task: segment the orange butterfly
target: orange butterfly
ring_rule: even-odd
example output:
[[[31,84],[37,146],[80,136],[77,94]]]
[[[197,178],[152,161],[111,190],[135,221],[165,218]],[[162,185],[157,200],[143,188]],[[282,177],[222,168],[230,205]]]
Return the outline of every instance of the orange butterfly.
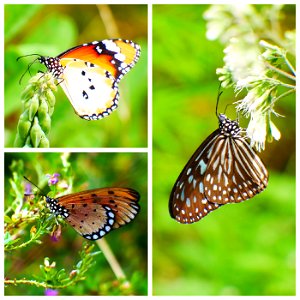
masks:
[[[56,198],[51,198],[45,195],[46,199],[47,205],[53,214],[62,216],[77,232],[85,238],[91,240],[96,240],[101,238],[111,231],[132,221],[138,213],[140,209],[138,202],[140,198],[139,193],[133,189],[127,188],[111,187],[113,188],[101,188],[74,193]],[[24,178],[34,184],[25,177]]]
[[[129,40],[115,39],[104,40],[88,43],[74,47],[62,53],[56,57],[49,57],[41,56],[37,59],[47,67],[47,68],[59,82],[65,93],[69,99],[76,113],[82,118],[89,120],[97,120],[107,116],[117,108],[119,95],[118,84],[121,79],[136,63],[140,57],[141,49],[139,45]]]

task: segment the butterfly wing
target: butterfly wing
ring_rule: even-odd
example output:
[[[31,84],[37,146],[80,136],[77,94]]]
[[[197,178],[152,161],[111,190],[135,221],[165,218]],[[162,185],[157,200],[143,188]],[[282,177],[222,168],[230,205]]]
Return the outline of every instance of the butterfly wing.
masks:
[[[241,134],[241,129],[236,121],[232,121],[224,115],[219,114],[219,128],[210,135],[200,146],[193,155],[181,173],[172,190],[169,205],[169,209],[171,216],[181,223],[192,223],[198,221],[211,211],[226,203],[235,202],[240,202],[249,199],[266,188],[268,181],[268,173],[263,163]]]
[[[135,218],[141,208],[138,203],[140,196],[135,190],[127,188],[102,188],[100,189],[95,189],[63,196],[57,199],[59,205],[63,206],[68,211],[68,215],[65,219],[74,229],[84,237],[91,240],[95,240],[101,238],[112,230],[131,222]]]
[[[208,201],[204,189],[203,180],[206,169],[208,157],[203,153],[209,153],[209,149],[212,147],[220,132],[218,128],[200,145],[188,162],[180,174],[171,192],[169,203],[169,210],[171,217],[176,219],[179,223],[192,223],[198,221],[212,211],[218,208],[220,205]]]
[[[116,109],[118,104],[118,84],[120,80],[136,63],[140,56],[140,46],[129,40],[114,39],[110,40],[97,41],[90,43],[77,46],[65,51],[55,58],[51,57],[40,57],[39,59],[58,80],[63,89],[70,101],[76,113],[81,117],[88,120],[97,120],[109,115],[112,111]]]
[[[66,218],[66,221],[81,235],[85,238],[92,240],[98,239],[102,237],[111,231],[115,222],[115,215],[108,207],[91,204],[87,206],[82,203],[79,211],[78,208],[72,208],[68,206],[66,207],[69,209],[70,213],[69,217]]]
[[[118,81],[134,66],[140,57],[141,49],[139,45],[133,42],[128,40],[116,39],[106,39],[108,40],[97,41],[90,43],[81,45],[70,49],[63,53],[58,56],[59,59],[69,58],[74,59],[74,58],[89,62],[98,66],[107,71]]]
[[[119,95],[117,82],[111,74],[100,66],[83,61],[84,60],[65,58],[59,62],[64,66],[64,71],[59,77],[61,81],[60,84],[70,101],[76,113],[81,117],[88,120],[99,119],[109,115],[112,111],[116,109],[118,105],[118,99]]]
[[[261,160],[248,143],[244,137],[233,138],[229,136],[220,135],[218,138],[218,142],[214,144],[211,150],[212,155],[211,156],[204,177],[203,182],[205,194],[208,200],[220,204],[225,204],[231,202],[240,202],[251,198],[265,189],[268,183],[268,172]]]

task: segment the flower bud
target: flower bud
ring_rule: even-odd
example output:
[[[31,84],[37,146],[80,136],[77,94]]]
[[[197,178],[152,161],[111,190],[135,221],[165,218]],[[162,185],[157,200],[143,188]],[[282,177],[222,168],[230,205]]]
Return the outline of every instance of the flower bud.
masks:
[[[29,113],[29,120],[32,121],[36,114],[38,110],[39,106],[39,100],[37,95],[34,95],[32,98],[31,102],[30,100]]]
[[[45,134],[49,134],[51,127],[51,119],[49,115],[47,114],[46,113],[45,117],[40,119],[40,123],[39,121],[41,127]]]
[[[38,122],[38,120],[36,116],[34,119],[34,125],[32,127],[30,134],[31,142],[34,148],[35,147],[39,147],[40,142],[43,137],[45,136],[44,133],[41,128]]]
[[[50,146],[50,145],[49,141],[45,135],[41,138],[39,146],[41,148],[49,148]]]
[[[25,89],[24,90],[21,95],[21,99],[25,102],[26,102],[31,99],[34,95],[35,94],[35,90],[33,89],[31,85],[27,85]]]
[[[54,107],[55,105],[56,99],[52,91],[47,89],[45,93],[45,94],[47,101],[48,102],[50,107]]]
[[[28,135],[32,124],[31,123],[29,120],[21,120],[21,118],[20,118],[17,129],[18,131],[19,136],[24,140],[25,140]]]
[[[71,279],[75,277],[77,274],[77,270],[72,270],[69,274],[69,278]]]
[[[48,105],[45,99],[42,99],[45,97],[41,97],[40,105],[38,109],[38,115],[39,121],[43,120],[48,114]]]

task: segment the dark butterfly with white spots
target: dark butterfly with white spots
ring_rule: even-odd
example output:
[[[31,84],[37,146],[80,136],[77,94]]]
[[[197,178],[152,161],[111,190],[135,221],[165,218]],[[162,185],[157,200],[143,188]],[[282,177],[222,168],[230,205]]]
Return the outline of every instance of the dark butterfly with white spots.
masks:
[[[74,193],[55,198],[51,198],[45,195],[47,206],[53,214],[62,216],[80,235],[89,240],[96,240],[101,238],[114,229],[121,227],[132,221],[138,213],[140,209],[138,202],[140,198],[139,193],[133,189],[127,188],[111,187],[113,188],[101,188]],[[26,180],[30,181],[25,177]]]
[[[199,147],[195,152],[186,165],[179,176],[172,190],[169,201],[169,210],[171,217],[176,219],[178,222],[187,224],[196,222],[200,220],[210,212],[225,204],[240,202],[251,198],[265,189],[268,183],[268,172],[261,160],[248,143],[244,134],[237,121],[232,121],[223,114],[217,114],[219,122],[219,128],[212,133]]]

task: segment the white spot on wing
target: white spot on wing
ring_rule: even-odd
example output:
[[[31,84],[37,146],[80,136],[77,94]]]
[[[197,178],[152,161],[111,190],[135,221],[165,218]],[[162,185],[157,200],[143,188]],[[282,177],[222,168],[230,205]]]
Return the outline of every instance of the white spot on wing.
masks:
[[[191,205],[190,199],[188,198],[187,197],[186,202],[187,207],[190,207]]]
[[[203,175],[206,170],[207,166],[204,162],[203,160],[200,160],[199,164],[200,168],[200,174]]]
[[[204,193],[204,188],[202,180],[199,184],[199,191],[200,193]]]

